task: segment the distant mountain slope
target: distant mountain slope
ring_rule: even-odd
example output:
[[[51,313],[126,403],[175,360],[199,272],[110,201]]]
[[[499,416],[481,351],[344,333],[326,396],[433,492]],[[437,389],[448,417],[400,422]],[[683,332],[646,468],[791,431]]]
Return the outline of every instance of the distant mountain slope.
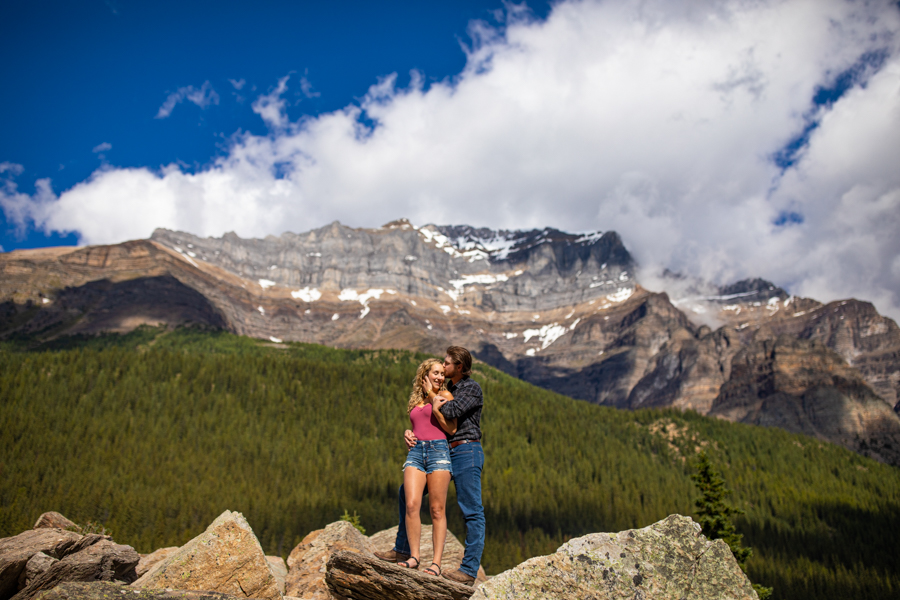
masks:
[[[150,239],[109,246],[0,253],[0,336],[40,334],[47,338],[67,332],[127,331],[142,323],[197,323],[263,339],[319,343],[341,348],[398,348],[441,354],[450,342],[467,346],[483,361],[527,381],[573,397],[620,408],[675,407],[709,414],[732,375],[732,363],[742,350],[780,337],[817,342],[836,352],[870,393],[849,395],[838,411],[832,401],[826,413],[843,422],[859,421],[866,447],[827,427],[817,429],[826,438],[900,466],[900,453],[884,450],[900,433],[900,418],[888,411],[875,430],[864,398],[877,398],[889,408],[900,407],[900,328],[869,304],[853,299],[824,305],[814,300],[793,297],[765,280],[753,279],[678,295],[674,303],[665,292],[649,292],[636,280],[636,263],[615,232],[572,234],[555,230],[499,231],[461,226],[415,226],[402,219],[376,229],[352,229],[336,223],[304,233],[245,240],[231,233],[219,238],[200,238],[187,233],[157,230]],[[757,409],[753,422],[798,430],[775,395]],[[754,403],[752,396],[737,400],[734,394],[753,394],[752,386],[729,387],[731,402]],[[824,402],[840,389],[806,397],[808,402]],[[811,361],[824,377],[834,364]],[[795,352],[812,356],[819,352],[807,344]],[[698,322],[698,317],[719,324],[715,330]]]

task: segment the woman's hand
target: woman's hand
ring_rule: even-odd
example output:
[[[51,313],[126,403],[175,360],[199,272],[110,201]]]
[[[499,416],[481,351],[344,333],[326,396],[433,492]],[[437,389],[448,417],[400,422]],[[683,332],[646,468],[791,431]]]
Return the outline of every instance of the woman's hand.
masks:
[[[442,429],[449,435],[453,435],[457,429],[457,419],[448,419],[440,412],[441,407],[449,401],[447,398],[442,395],[436,395],[432,402],[432,411]]]
[[[417,439],[415,435],[411,430],[408,429],[404,431],[404,439],[408,448],[408,449],[412,449],[417,443]]]
[[[428,377],[425,377],[423,381],[423,390],[425,394],[426,398],[434,391],[432,384]]]

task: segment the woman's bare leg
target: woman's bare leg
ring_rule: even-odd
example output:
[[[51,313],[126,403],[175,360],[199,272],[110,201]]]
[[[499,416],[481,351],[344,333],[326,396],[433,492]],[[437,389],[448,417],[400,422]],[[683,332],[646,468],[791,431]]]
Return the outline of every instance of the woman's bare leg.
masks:
[[[451,475],[449,471],[435,471],[426,477],[429,493],[430,510],[433,528],[434,563],[441,564],[447,529],[447,522],[445,510],[447,496]]]
[[[426,482],[426,474],[414,467],[407,467],[404,471],[404,484],[406,499],[406,512],[405,519],[407,535],[410,547],[411,557],[418,559],[420,555],[421,535],[421,519],[420,515],[422,498]]]

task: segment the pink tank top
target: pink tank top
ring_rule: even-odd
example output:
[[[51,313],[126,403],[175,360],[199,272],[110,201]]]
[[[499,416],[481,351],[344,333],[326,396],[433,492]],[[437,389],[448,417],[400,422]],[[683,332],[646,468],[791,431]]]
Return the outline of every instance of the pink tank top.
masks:
[[[439,423],[432,413],[432,405],[427,402],[424,406],[413,408],[410,414],[410,419],[412,423],[413,432],[418,440],[426,441],[443,439],[447,439],[447,435],[440,427]]]

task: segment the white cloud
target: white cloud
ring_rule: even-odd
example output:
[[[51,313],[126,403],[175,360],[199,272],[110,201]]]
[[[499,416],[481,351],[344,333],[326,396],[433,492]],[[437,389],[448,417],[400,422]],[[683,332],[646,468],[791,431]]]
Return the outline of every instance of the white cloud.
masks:
[[[268,94],[259,96],[257,100],[252,104],[252,109],[254,113],[258,114],[271,129],[282,129],[288,125],[288,118],[285,112],[285,101],[281,96],[287,89],[287,82],[290,76],[289,75],[280,79],[275,89]]]
[[[107,142],[103,142],[92,149],[92,153],[100,153],[108,151],[112,149],[112,145]]]
[[[216,91],[212,87],[209,81],[205,81],[199,89],[192,86],[188,86],[180,88],[174,93],[170,93],[160,108],[155,118],[162,119],[169,117],[177,104],[187,100],[204,109],[210,105],[219,105],[219,97]]]
[[[245,85],[246,83],[245,79],[241,78],[243,79],[238,80],[232,79],[228,79],[228,80],[236,90],[240,91]]]
[[[452,79],[424,87],[425,74],[413,73],[411,86],[398,90],[394,74],[380,79],[359,104],[292,123],[285,112],[288,76],[252,104],[269,128],[269,135],[235,134],[229,151],[197,174],[179,169],[104,169],[51,201],[37,195],[18,204],[17,215],[49,230],[78,230],[83,243],[101,243],[148,236],[157,225],[212,236],[232,229],[245,237],[304,230],[338,219],[353,226],[375,226],[404,214],[414,222],[462,223],[509,228],[553,226],[572,231],[617,229],[645,268],[665,267],[722,282],[757,275],[823,300],[852,296],[873,300],[881,310],[900,318],[900,250],[897,246],[900,137],[900,12],[893,3],[832,0],[721,2],[638,0],[622,2],[561,2],[546,21],[534,21],[516,7],[501,28],[473,22],[465,69]],[[812,97],[869,52],[886,56],[881,68],[863,72],[860,84],[831,105],[814,110]],[[795,162],[783,172],[772,157],[807,128],[811,118],[818,123]],[[780,214],[802,215],[791,220],[777,226]]]
[[[320,97],[320,92],[314,90],[314,88],[307,78],[303,76],[300,81],[301,90],[304,95],[308,98]]]

